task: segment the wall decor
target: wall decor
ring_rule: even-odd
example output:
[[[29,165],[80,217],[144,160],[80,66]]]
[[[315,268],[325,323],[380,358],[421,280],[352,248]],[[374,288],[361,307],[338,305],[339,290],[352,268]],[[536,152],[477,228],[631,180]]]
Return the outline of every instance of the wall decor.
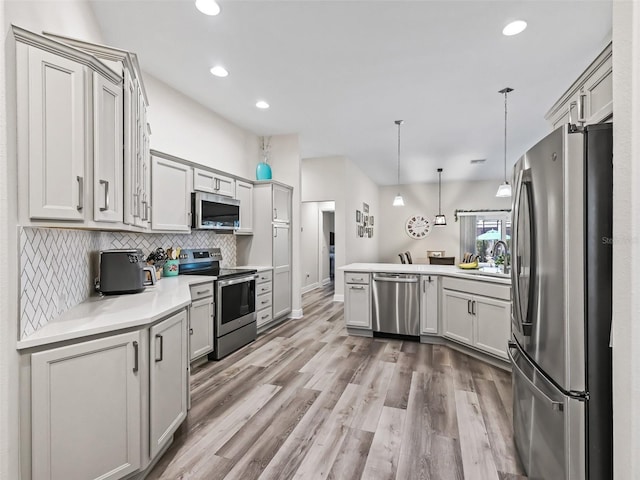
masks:
[[[369,215],[369,205],[363,202],[362,210],[356,210],[356,237],[361,238],[373,238],[373,227],[374,219],[373,215]]]

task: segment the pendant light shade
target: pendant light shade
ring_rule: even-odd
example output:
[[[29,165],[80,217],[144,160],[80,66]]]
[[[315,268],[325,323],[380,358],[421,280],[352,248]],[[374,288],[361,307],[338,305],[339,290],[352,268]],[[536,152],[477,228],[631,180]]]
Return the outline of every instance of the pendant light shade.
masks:
[[[398,156],[397,179],[397,184],[400,185],[400,133],[401,125],[405,122],[402,120],[397,120],[394,122],[398,127]],[[402,195],[398,192],[393,201],[393,206],[405,206],[404,201]]]
[[[437,226],[444,226],[447,224],[445,215],[441,213],[441,175],[443,170],[442,168],[438,168],[439,182],[438,188],[439,196],[439,202],[438,215],[436,215],[434,224]]]
[[[511,197],[512,193],[511,189],[511,185],[508,183],[506,173],[507,151],[507,94],[513,91],[513,88],[507,87],[499,91],[499,93],[504,94],[504,182],[499,187],[496,194],[496,197]]]

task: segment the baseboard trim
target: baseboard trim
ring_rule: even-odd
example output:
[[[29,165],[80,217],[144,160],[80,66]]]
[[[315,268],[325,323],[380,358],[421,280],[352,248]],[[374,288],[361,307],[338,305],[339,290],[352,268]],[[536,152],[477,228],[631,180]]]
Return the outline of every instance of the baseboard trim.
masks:
[[[344,295],[342,294],[334,294],[333,299],[334,302],[344,302]]]
[[[301,294],[304,294],[309,292],[317,288],[319,288],[319,283],[317,282],[314,283],[309,285],[301,289]]]
[[[293,309],[290,314],[289,317],[289,318],[294,319],[299,319],[303,317],[303,309],[301,308],[299,309]]]

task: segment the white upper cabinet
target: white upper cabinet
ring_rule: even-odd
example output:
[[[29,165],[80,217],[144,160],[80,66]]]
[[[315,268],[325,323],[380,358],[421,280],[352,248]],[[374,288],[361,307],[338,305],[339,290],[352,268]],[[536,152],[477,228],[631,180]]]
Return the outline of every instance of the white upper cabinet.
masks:
[[[123,118],[122,84],[114,84],[97,73],[93,74],[94,91],[94,180],[93,184],[94,200],[94,220],[105,222],[123,222]]]
[[[291,189],[280,186],[281,185],[273,184],[273,215],[272,220],[275,222],[289,223],[291,216]]]
[[[235,198],[240,201],[240,210],[239,214],[240,218],[240,227],[234,232],[237,234],[253,234],[253,184],[237,180],[236,182],[236,193]]]
[[[86,93],[87,87],[87,68],[81,64],[31,46],[21,46],[18,55],[18,62],[23,68],[18,68],[18,112],[20,123],[18,131],[20,137],[19,152],[19,164],[28,164],[28,218],[33,219],[68,220],[81,222],[85,219],[86,147],[88,133]],[[27,119],[26,126],[20,119]]]
[[[563,124],[568,123],[571,118],[571,123],[578,124],[583,123],[587,125],[610,120],[613,115],[612,58],[612,45],[610,42],[601,53],[545,115],[545,119],[549,121],[554,129]]]
[[[194,168],[194,190],[232,197],[235,197],[235,179],[221,175],[204,169]]]
[[[152,156],[152,207],[151,222],[153,230],[178,231],[190,231],[191,225],[191,199],[193,172],[190,166],[157,156]]]

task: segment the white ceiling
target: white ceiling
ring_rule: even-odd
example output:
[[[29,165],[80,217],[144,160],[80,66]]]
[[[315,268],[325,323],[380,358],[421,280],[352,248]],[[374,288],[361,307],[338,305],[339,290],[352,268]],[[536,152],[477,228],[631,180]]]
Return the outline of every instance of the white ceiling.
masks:
[[[550,130],[543,115],[604,47],[611,36],[611,1],[355,1],[222,1],[220,15],[211,18],[196,11],[192,0],[98,0],[91,2],[106,43],[137,52],[143,69],[238,125],[260,135],[299,133],[302,158],[343,155],[356,162],[377,184],[386,185],[397,183],[397,119],[403,119],[400,183],[437,181],[436,167],[444,168],[442,181],[503,178],[504,102],[498,90],[509,85],[516,90],[509,95],[508,146],[509,169],[519,155]],[[504,37],[501,29],[513,19],[526,19],[529,28],[516,37]],[[231,72],[226,79],[213,77],[208,69],[219,62]],[[254,106],[258,98],[270,102],[271,108],[263,112]],[[469,165],[470,159],[487,158],[485,164]]]

